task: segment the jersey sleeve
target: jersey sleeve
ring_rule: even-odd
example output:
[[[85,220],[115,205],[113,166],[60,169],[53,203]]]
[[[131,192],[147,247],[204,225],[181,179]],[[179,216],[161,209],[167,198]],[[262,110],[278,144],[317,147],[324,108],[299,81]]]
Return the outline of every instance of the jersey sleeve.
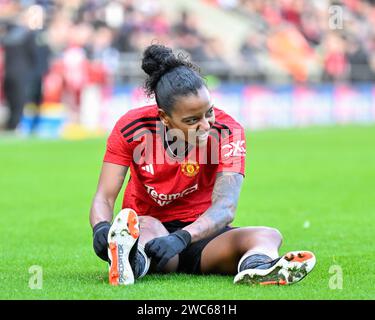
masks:
[[[219,164],[217,172],[232,172],[239,173],[243,175],[245,174],[246,143],[245,135],[243,127],[236,122],[233,126],[225,126],[225,128],[221,130],[220,134],[219,155]]]
[[[122,135],[121,129],[125,124],[120,120],[116,124],[107,140],[106,150],[103,162],[107,162],[120,165],[129,167],[133,159],[132,154],[133,156],[133,147],[126,140]]]

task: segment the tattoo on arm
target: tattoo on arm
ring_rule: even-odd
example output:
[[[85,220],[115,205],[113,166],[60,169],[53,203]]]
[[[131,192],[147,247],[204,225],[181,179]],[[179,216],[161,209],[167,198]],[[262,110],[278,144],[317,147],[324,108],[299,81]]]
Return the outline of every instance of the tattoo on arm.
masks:
[[[242,175],[238,173],[219,173],[217,176],[212,195],[212,205],[207,211],[194,222],[185,228],[184,229],[190,233],[192,237],[192,242],[195,242],[212,235],[233,221],[243,179]]]

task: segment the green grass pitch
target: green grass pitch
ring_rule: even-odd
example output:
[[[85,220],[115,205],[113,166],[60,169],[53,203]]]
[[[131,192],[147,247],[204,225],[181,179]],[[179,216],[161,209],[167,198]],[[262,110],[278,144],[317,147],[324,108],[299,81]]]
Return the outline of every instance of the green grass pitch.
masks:
[[[96,258],[92,248],[92,233],[88,220],[90,204],[95,191],[105,145],[105,139],[80,141],[51,141],[31,139],[0,138],[0,210],[1,214],[0,235],[0,299],[246,299],[374,299],[375,275],[374,271],[375,189],[375,126],[347,126],[249,132],[247,136],[248,150],[246,176],[234,225],[241,226],[261,225],[277,227],[285,237],[280,252],[305,249],[313,251],[317,258],[316,267],[308,277],[295,285],[283,287],[252,287],[232,284],[233,276],[150,275],[130,287],[110,287],[107,278],[107,265]],[[43,281],[41,289],[29,289],[30,276],[29,269],[33,265],[42,266]],[[120,210],[120,200],[115,209]]]

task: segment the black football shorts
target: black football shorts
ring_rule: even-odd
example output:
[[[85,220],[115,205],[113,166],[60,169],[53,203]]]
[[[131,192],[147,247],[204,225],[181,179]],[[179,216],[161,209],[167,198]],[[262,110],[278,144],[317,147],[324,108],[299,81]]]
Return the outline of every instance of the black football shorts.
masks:
[[[191,244],[184,250],[179,254],[179,263],[178,267],[177,272],[183,273],[194,274],[201,274],[201,270],[200,265],[202,252],[205,247],[211,240],[224,233],[237,227],[226,226],[215,234],[211,236]],[[171,233],[183,228],[192,222],[187,222],[189,223],[179,221],[174,221],[163,223],[163,224],[167,230]]]

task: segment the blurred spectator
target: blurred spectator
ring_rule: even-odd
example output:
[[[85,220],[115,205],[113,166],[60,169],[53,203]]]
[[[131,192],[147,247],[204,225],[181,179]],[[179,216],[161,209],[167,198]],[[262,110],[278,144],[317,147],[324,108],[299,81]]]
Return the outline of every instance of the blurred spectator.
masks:
[[[23,113],[23,109],[28,100],[28,92],[30,92],[30,85],[33,79],[33,71],[38,62],[35,34],[22,25],[17,24],[13,21],[7,21],[1,26],[0,43],[4,50],[5,59],[4,66],[4,82],[3,82],[5,98],[10,111],[6,126],[6,130],[15,130],[21,119]]]
[[[369,39],[367,45],[367,51],[369,54],[369,63],[371,70],[372,73],[375,74],[375,35],[373,35],[372,38]]]
[[[97,62],[101,63],[106,70],[111,74],[114,74],[117,70],[119,66],[119,52],[112,45],[114,36],[111,29],[105,25],[102,25],[95,30],[92,37],[91,46],[89,52],[89,59]]]
[[[43,80],[49,69],[50,65],[51,51],[49,45],[48,36],[46,32],[46,19],[45,15],[46,11],[39,4],[31,7],[26,11],[27,13],[26,22],[34,35],[35,41],[35,51],[36,63],[32,69],[29,87],[28,98],[27,102],[34,108],[34,116],[29,131],[34,132],[38,126],[40,118],[40,111],[43,100]],[[40,1],[46,5],[49,5],[49,1]]]
[[[307,80],[308,72],[308,65],[314,61],[315,56],[313,51],[308,44],[306,40],[293,25],[286,24],[274,30],[270,34],[267,40],[267,46],[274,60],[276,61],[287,70],[289,74],[293,76],[294,81],[303,82]]]
[[[267,49],[264,42],[265,41],[264,36],[258,33],[250,33],[242,44],[240,50],[241,57],[244,64],[249,68],[254,79],[259,80],[264,80],[264,69],[262,56],[264,59],[268,54]]]
[[[2,106],[4,99],[4,92],[2,84],[3,84],[4,72],[4,53],[2,48],[0,44],[0,106]],[[1,36],[1,28],[2,28],[0,23],[0,38]],[[0,125],[2,124],[1,122]]]
[[[35,36],[36,52],[36,63],[32,69],[30,82],[27,102],[31,103],[35,108],[35,112],[33,120],[30,129],[31,132],[35,131],[39,123],[40,117],[40,110],[43,100],[43,81],[45,76],[48,72],[50,65],[51,52],[46,40],[46,36],[44,31],[38,30],[40,31],[34,31]]]
[[[214,37],[210,37],[204,40],[204,48],[206,59],[212,63],[223,66],[227,68],[229,67],[225,58],[224,57],[223,53],[225,48],[224,43],[221,42],[220,39]]]
[[[62,55],[63,69],[63,77],[65,85],[65,91],[64,102],[70,106],[70,120],[73,122],[79,122],[79,115],[82,90],[88,82],[89,68],[88,54],[90,41],[93,31],[91,26],[84,23],[73,25],[72,30],[69,36],[69,45],[65,49]]]
[[[315,9],[311,3],[307,3],[305,8],[301,15],[300,28],[301,32],[308,42],[310,46],[315,47],[321,43],[322,37],[324,32],[320,25],[320,20],[326,21],[322,19],[320,11]]]
[[[358,40],[354,39],[348,39],[347,42],[347,56],[348,62],[350,66],[350,73],[349,77],[350,81],[355,82],[366,82],[375,80],[375,76],[369,64],[369,59],[368,55],[361,45]]]
[[[303,0],[281,0],[280,3],[280,10],[283,20],[292,24],[299,29],[301,28],[301,17],[305,6]]]
[[[199,30],[199,28],[197,19],[195,15],[186,11],[182,11],[180,20],[176,23],[174,27],[174,31],[177,37],[181,37],[187,34],[195,35],[198,36],[199,34],[198,28]]]
[[[345,53],[345,42],[343,38],[337,33],[331,32],[326,35],[323,42],[324,54],[324,68],[323,81],[337,81],[344,80],[347,74],[348,70],[348,62],[347,57]]]
[[[173,27],[175,38],[175,46],[180,49],[184,50],[190,54],[192,60],[199,63],[200,62],[209,60],[209,59],[205,50],[205,40],[204,42],[203,37],[199,32],[199,23],[196,16],[192,13],[185,11],[181,11],[181,18]]]
[[[117,37],[115,45],[117,49],[121,52],[136,52],[137,50],[133,40],[133,36],[137,34],[142,28],[145,23],[144,17],[140,13],[135,11],[134,7],[130,6],[125,10],[125,18],[126,18],[124,22],[119,29],[117,33]]]

